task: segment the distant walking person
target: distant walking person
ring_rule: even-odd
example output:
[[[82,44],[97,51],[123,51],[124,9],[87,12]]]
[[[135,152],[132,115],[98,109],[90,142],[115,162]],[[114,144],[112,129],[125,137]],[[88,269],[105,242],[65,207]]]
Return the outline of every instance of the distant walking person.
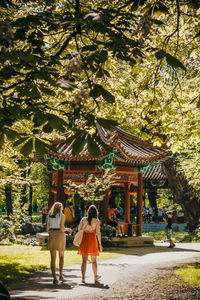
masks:
[[[64,253],[66,245],[66,242],[65,231],[72,233],[72,229],[64,227],[65,221],[65,215],[61,212],[63,211],[63,207],[62,203],[58,202],[55,202],[51,208],[48,215],[47,222],[47,231],[49,234],[49,238],[48,242],[47,249],[50,250],[51,260],[51,269],[53,277],[53,283],[57,285],[58,281],[56,275],[56,251],[60,252],[59,253],[59,272],[60,276],[59,277],[60,281],[64,281],[63,273],[64,259]]]
[[[42,224],[45,224],[46,223],[47,211],[47,207],[48,206],[44,205],[42,207]]]
[[[82,218],[80,222],[78,230],[82,230],[84,231],[82,241],[78,251],[79,252],[77,253],[82,255],[82,263],[81,267],[82,277],[82,283],[85,283],[85,276],[88,257],[89,254],[91,257],[92,267],[94,275],[94,282],[97,282],[100,278],[101,277],[97,275],[97,256],[99,256],[99,249],[101,252],[102,250],[101,237],[100,226],[100,222],[98,218],[98,213],[97,209],[95,205],[91,205],[88,209],[87,214],[87,216]],[[98,250],[98,245],[99,243],[99,248]],[[98,238],[98,242],[97,241]]]
[[[170,246],[169,244],[168,248],[172,248],[176,246],[175,245],[172,240],[171,235],[172,237],[172,213],[170,212],[165,213],[167,214],[167,218],[163,218],[164,221],[166,225],[167,238],[170,243]]]

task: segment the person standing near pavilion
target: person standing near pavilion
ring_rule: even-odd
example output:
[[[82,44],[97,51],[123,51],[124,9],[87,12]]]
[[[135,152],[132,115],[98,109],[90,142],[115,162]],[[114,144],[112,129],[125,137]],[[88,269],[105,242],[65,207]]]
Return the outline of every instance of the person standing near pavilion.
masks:
[[[175,245],[172,240],[172,213],[170,212],[165,213],[167,214],[167,218],[163,218],[164,221],[166,225],[167,238],[170,244],[168,247],[168,248],[172,248],[176,246]]]
[[[67,205],[64,210],[65,218],[65,223],[68,225],[74,224],[73,223],[75,219],[75,211],[73,207],[73,203],[69,201],[67,204]]]
[[[64,227],[65,223],[65,216],[62,211],[63,211],[63,207],[62,203],[58,202],[55,202],[51,208],[48,215],[47,222],[47,232],[49,233],[49,237],[47,247],[48,250],[50,250],[51,260],[51,269],[53,277],[53,283],[57,285],[58,281],[56,275],[56,253],[58,250],[59,256],[59,277],[60,281],[64,281],[63,273],[64,259],[64,253],[66,246],[66,238],[65,233],[66,231],[70,233],[72,233],[72,229],[70,228],[66,228]]]
[[[91,257],[92,267],[94,275],[94,282],[97,282],[100,278],[102,276],[97,275],[97,256],[99,256],[99,250],[102,251],[101,235],[100,228],[100,222],[98,218],[98,211],[95,205],[90,205],[87,212],[87,216],[82,218],[79,225],[78,230],[83,230],[83,236],[82,241],[79,248],[78,253],[82,255],[81,274],[82,272],[82,283],[85,283],[85,276],[88,257],[89,254]],[[98,245],[99,243],[99,247],[98,249]]]
[[[44,204],[42,207],[42,224],[45,224],[46,223],[47,211],[47,206]]]

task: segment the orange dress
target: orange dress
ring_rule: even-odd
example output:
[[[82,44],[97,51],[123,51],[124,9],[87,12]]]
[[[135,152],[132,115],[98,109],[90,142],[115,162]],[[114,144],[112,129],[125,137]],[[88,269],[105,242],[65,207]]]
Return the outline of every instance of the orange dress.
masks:
[[[83,235],[82,241],[78,251],[78,254],[84,255],[85,256],[90,255],[95,256],[99,256],[98,244],[96,234],[96,229],[92,231],[94,232],[84,232]]]

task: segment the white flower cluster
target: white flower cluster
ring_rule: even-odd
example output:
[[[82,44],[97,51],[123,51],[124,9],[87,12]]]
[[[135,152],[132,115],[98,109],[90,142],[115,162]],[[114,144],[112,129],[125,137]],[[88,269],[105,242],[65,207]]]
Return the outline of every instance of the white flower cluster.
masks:
[[[144,14],[140,19],[140,21],[137,28],[137,31],[141,33],[142,39],[143,39],[147,38],[151,30],[152,24],[152,22],[150,16],[148,14]]]
[[[80,74],[82,71],[82,62],[81,57],[79,53],[75,53],[77,54],[74,54],[73,58],[71,59],[66,67],[65,72],[66,70],[66,76],[70,78],[71,78],[73,73],[76,74]]]

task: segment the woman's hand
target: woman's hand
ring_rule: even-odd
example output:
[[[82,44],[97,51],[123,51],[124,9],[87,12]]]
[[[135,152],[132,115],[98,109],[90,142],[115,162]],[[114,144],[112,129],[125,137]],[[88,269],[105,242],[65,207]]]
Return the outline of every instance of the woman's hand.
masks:
[[[73,230],[70,228],[65,228],[65,232],[67,232],[71,234],[72,234]]]

